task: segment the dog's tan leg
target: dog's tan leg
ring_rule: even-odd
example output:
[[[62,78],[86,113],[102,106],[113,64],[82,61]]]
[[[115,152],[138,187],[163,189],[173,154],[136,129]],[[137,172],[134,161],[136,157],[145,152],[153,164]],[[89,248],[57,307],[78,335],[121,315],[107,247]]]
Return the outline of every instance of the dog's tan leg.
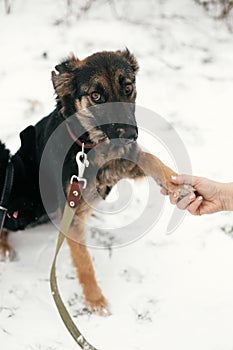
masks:
[[[75,219],[68,233],[67,241],[70,247],[74,266],[75,266],[80,284],[82,285],[83,291],[88,307],[89,311],[93,312],[98,311],[100,315],[104,315],[108,314],[108,304],[99,287],[96,280],[91,258],[89,253],[85,244],[85,225],[86,219],[84,215],[75,218]]]
[[[5,229],[3,229],[0,236],[0,261],[11,261],[14,259],[15,255],[15,253],[12,247],[9,245],[8,240],[8,231]]]
[[[139,152],[139,156],[137,164],[140,170],[136,168],[131,172],[142,173],[138,176],[142,176],[143,172],[147,176],[151,176],[157,183],[159,185],[165,188],[170,192],[172,192],[175,190],[179,190],[180,194],[184,196],[192,192],[192,187],[186,186],[187,185],[178,186],[172,183],[171,182],[171,177],[178,174],[162,163],[158,158],[151,154],[146,152]]]

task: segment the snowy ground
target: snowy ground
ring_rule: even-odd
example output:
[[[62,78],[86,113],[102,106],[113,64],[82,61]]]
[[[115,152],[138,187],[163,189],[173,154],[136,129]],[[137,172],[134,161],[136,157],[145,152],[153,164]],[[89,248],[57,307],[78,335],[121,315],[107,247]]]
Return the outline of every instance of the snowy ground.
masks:
[[[74,51],[80,58],[99,50],[113,50],[122,49],[126,46],[136,54],[141,67],[138,82],[138,104],[158,113],[174,126],[185,144],[192,163],[193,173],[224,181],[232,181],[232,130],[233,38],[223,23],[212,21],[193,1],[146,0],[115,1],[115,7],[109,5],[113,2],[95,1],[89,12],[83,13],[78,19],[66,10],[65,1],[14,0],[11,15],[5,15],[2,0],[0,4],[0,39],[1,55],[0,78],[1,114],[0,118],[1,138],[14,151],[19,145],[18,133],[26,126],[34,123],[52,110],[54,103],[50,72],[60,59]],[[101,250],[91,249],[98,280],[111,305],[112,316],[105,318],[87,314],[81,292],[72,267],[68,248],[65,244],[59,259],[58,274],[60,289],[72,316],[89,340],[101,350],[141,350],[148,349],[171,350],[233,350],[233,256],[232,213],[224,213],[198,218],[187,215],[184,221],[172,235],[166,235],[166,229],[171,213],[171,206],[167,201],[163,214],[155,227],[141,239],[132,244],[116,249]],[[77,348],[61,322],[49,291],[49,271],[55,247],[57,229],[50,224],[11,235],[11,242],[18,253],[16,262],[0,265],[0,345],[8,350],[60,350]],[[166,152],[160,146],[152,151],[165,162],[172,162]],[[79,13],[80,2],[74,1],[73,13]],[[108,219],[103,216],[95,219],[105,225]],[[138,190],[139,201],[144,192],[143,183]],[[141,137],[141,143],[147,142]]]

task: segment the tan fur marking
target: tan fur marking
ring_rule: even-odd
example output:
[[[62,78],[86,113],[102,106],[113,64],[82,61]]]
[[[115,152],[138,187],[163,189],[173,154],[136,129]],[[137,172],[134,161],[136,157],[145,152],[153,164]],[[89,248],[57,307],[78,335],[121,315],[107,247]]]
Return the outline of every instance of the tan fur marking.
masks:
[[[79,121],[85,129],[89,131],[89,136],[91,141],[95,143],[97,143],[105,136],[103,132],[99,129],[93,128],[92,124],[92,120],[95,118],[88,107],[90,107],[89,102],[89,98],[86,96],[82,96],[81,100],[77,99],[75,102],[75,107],[78,113],[77,112],[77,117]]]
[[[174,175],[178,175],[173,170],[163,164],[158,158],[151,154],[144,152],[141,151],[140,154],[138,161],[138,164],[143,170],[147,176],[152,176],[157,183],[157,184],[161,185],[165,188],[170,191],[172,191],[177,188],[177,186],[171,183],[171,176]]]
[[[108,307],[107,302],[105,298],[102,294],[101,289],[98,287],[92,262],[90,255],[84,242],[85,240],[85,216],[82,216],[76,224],[69,229],[68,237],[76,238],[76,241],[70,238],[67,239],[71,252],[73,263],[76,269],[79,281],[83,289],[83,291],[88,307],[90,311],[97,311],[101,314],[104,314],[104,309]],[[77,242],[80,240],[82,243]]]
[[[88,307],[91,312],[96,311],[100,312],[98,314],[104,315],[108,309],[108,304],[105,298],[102,294],[101,290],[98,285],[95,277],[95,273],[90,255],[85,244],[86,236],[86,219],[88,215],[91,215],[92,211],[86,202],[81,198],[76,214],[74,218],[71,226],[67,235],[67,242],[70,248],[73,264],[76,269],[77,274],[80,284],[81,284],[86,301]],[[72,185],[68,184],[66,190],[67,196]],[[92,186],[90,183],[90,193],[93,193]]]
[[[14,251],[8,242],[8,231],[5,229],[3,229],[1,234],[0,243],[0,261],[11,261],[13,260],[15,256],[15,252]]]

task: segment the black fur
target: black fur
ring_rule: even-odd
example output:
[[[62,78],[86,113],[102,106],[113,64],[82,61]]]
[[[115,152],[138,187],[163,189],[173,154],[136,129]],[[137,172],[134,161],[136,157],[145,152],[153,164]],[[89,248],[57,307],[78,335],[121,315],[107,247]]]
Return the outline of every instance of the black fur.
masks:
[[[12,190],[9,203],[8,214],[4,227],[13,231],[23,229],[28,225],[39,220],[44,211],[40,196],[38,174],[39,164],[36,155],[36,146],[35,127],[30,126],[20,134],[21,142],[21,147],[13,157],[12,155],[12,160],[14,167],[14,178]],[[14,219],[13,214],[18,211],[18,217]]]
[[[8,162],[10,154],[9,150],[7,149],[6,148],[4,144],[0,141],[0,189],[2,189],[4,185],[6,169]],[[1,196],[1,192],[0,194]]]

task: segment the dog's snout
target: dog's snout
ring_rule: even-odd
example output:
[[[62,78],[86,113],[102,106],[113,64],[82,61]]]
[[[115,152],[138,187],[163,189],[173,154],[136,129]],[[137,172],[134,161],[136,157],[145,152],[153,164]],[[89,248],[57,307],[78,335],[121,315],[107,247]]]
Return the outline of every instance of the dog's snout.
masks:
[[[121,128],[117,128],[117,132],[119,137],[123,137],[124,133],[125,133],[125,129]]]
[[[130,124],[110,123],[112,124],[106,124],[102,126],[102,130],[105,132],[109,139],[113,140],[117,140],[121,142],[123,144],[127,144],[136,141],[138,137],[138,130],[137,126],[132,123],[133,124],[131,124]]]
[[[136,141],[138,137],[138,132],[137,127],[128,125],[124,128],[123,127],[117,128],[118,137],[122,143],[127,144]]]

